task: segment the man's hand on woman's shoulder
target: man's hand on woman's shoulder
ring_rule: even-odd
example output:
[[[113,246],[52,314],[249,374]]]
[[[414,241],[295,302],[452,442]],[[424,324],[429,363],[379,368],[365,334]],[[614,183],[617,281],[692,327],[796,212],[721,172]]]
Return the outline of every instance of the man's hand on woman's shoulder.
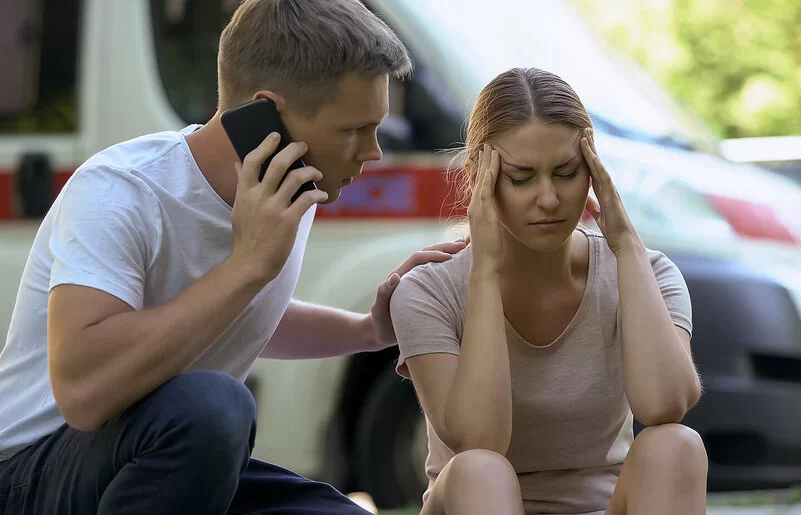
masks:
[[[444,242],[429,246],[413,254],[401,265],[390,274],[387,280],[378,287],[376,297],[370,313],[365,320],[367,326],[366,330],[370,331],[374,338],[375,350],[386,348],[397,344],[397,340],[390,314],[390,299],[402,276],[417,266],[432,262],[443,262],[451,259],[453,255],[464,249],[466,245],[462,239],[457,241]]]

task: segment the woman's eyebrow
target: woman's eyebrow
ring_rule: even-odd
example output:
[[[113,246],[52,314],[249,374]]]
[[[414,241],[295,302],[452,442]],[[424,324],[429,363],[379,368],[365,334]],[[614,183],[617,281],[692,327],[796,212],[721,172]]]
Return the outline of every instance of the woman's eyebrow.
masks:
[[[501,159],[504,163],[520,171],[527,172],[536,172],[535,168],[530,166],[520,165],[514,164],[504,159]],[[556,170],[567,167],[572,164],[579,156],[578,153],[566,161],[554,167],[555,171]]]

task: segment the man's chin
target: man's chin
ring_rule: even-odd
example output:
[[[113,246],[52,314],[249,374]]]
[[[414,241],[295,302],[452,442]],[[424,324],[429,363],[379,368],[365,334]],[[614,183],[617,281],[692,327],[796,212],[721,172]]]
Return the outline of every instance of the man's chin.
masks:
[[[341,193],[341,188],[335,188],[333,189],[325,189],[326,193],[328,193],[328,197],[326,201],[322,202],[319,204],[330,204],[336,201],[340,197]]]

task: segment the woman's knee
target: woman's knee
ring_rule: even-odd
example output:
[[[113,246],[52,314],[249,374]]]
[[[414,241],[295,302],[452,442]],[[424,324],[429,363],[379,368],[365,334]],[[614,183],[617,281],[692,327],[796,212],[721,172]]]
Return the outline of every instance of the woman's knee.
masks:
[[[500,454],[489,450],[475,449],[462,452],[453,457],[448,465],[448,489],[456,489],[460,491],[492,487],[510,486],[519,490],[519,483],[515,470],[509,461]]]
[[[688,479],[697,479],[701,476],[706,477],[708,465],[706,451],[702,438],[695,430],[680,424],[665,424],[644,428],[635,439],[630,452],[632,459],[639,468],[646,468],[669,469],[680,472],[682,476]]]

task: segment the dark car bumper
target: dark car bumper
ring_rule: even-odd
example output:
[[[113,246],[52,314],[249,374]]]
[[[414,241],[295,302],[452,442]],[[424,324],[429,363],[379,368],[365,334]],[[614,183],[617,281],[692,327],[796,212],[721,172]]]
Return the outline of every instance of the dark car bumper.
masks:
[[[701,435],[705,443],[709,460],[708,486],[710,490],[730,490],[760,488],[777,488],[801,484],[801,384],[788,384],[777,382],[719,377],[706,377],[703,397],[697,406],[687,414],[683,422]]]
[[[697,431],[705,442],[709,459],[708,485],[710,490],[732,490],[758,488],[777,488],[801,484],[801,317],[791,296],[781,284],[769,277],[735,263],[684,257],[671,256],[683,273],[691,295],[693,307],[693,353],[704,387],[702,399],[686,416],[683,423]]]

